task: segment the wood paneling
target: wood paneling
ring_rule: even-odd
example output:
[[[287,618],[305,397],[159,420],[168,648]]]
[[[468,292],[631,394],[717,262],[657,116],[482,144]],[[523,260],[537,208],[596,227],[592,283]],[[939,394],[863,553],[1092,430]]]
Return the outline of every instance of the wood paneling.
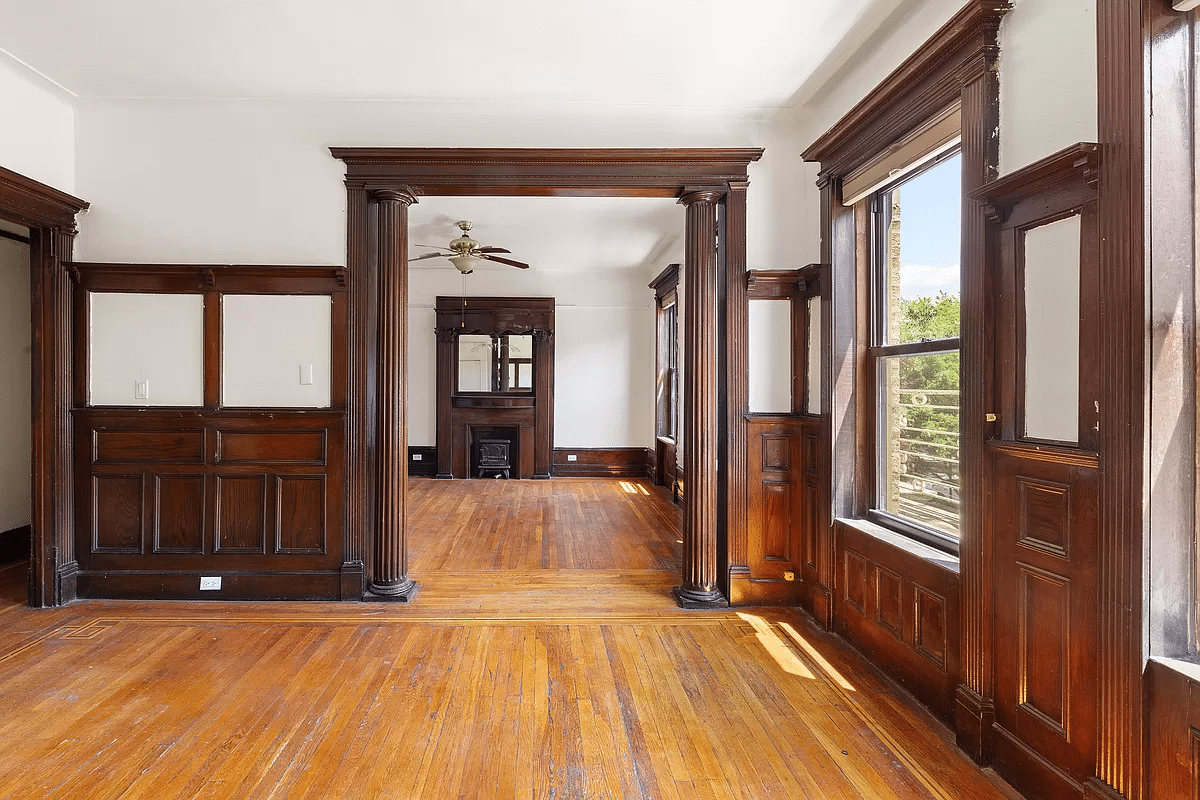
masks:
[[[118,475],[93,476],[92,497],[93,501],[91,549],[93,553],[138,553],[142,550],[144,518],[143,513],[144,500],[143,495],[144,481],[141,475]]]
[[[275,481],[275,553],[325,553],[327,538],[325,504],[327,495],[326,478],[322,475],[308,476],[276,476]]]
[[[957,636],[959,620],[959,579],[956,559],[868,523],[837,520],[834,526],[838,571],[833,613],[834,629],[946,721],[953,719],[956,687],[960,677],[960,648]]]
[[[206,478],[202,475],[159,475],[155,477],[156,495],[154,506],[154,553],[204,553]]]
[[[237,477],[221,476],[216,477],[217,498],[214,552],[219,553],[263,553],[265,544],[267,504],[266,485],[266,475]]]
[[[748,415],[746,564],[743,572],[734,571],[731,580],[731,603],[735,605],[770,604],[800,605],[813,588],[804,581],[802,574],[805,569],[814,569],[813,560],[819,558],[821,535],[826,503],[819,490],[823,468],[817,443],[820,419],[793,415]]]
[[[95,463],[122,463],[147,462],[196,464],[203,463],[205,450],[204,430],[182,430],[171,433],[156,432],[152,433],[139,430],[109,430],[95,432],[93,448]]]
[[[198,574],[222,576],[220,598],[339,597],[344,496],[342,447],[344,416],[338,412],[282,411],[246,412],[102,409],[81,409],[74,412],[79,441],[129,442],[125,434],[137,430],[136,446],[109,450],[110,460],[96,461],[85,447],[77,452],[78,504],[96,511],[80,520],[80,593],[93,597],[212,597],[198,592]],[[199,465],[173,458],[170,446],[190,437],[206,444]],[[217,450],[220,442],[234,442],[235,460],[219,458]],[[168,458],[158,462],[147,459],[160,439]],[[294,592],[289,592],[288,574],[295,578]],[[125,452],[129,461],[114,460]]]
[[[250,431],[229,431],[217,430],[217,463],[253,463],[325,465],[326,461],[325,431],[266,432]]]
[[[437,469],[437,451],[435,447],[409,445],[408,450],[408,472],[410,477],[416,476],[423,477],[435,477]]]
[[[1145,674],[1145,690],[1147,698],[1147,730],[1150,744],[1148,763],[1147,797],[1151,800],[1200,800],[1200,667],[1195,663],[1169,659],[1150,659]]]
[[[645,448],[627,447],[629,448],[554,448],[552,456],[552,474],[557,477],[625,477],[646,478],[652,476],[651,461],[651,451]],[[577,456],[574,461],[567,460],[569,455]]]

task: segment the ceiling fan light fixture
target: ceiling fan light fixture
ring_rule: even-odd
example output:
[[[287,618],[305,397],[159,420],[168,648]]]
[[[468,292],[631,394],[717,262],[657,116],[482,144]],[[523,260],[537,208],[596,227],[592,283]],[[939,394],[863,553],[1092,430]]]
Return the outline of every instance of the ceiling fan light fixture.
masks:
[[[447,257],[462,274],[470,274],[475,266],[481,259],[476,256],[467,254]]]

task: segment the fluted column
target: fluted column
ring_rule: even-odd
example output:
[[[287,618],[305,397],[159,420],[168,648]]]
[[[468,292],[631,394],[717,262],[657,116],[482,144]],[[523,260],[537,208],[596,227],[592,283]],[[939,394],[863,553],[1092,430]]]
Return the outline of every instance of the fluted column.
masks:
[[[374,195],[378,205],[378,308],[377,399],[378,429],[377,468],[378,483],[373,571],[369,592],[374,599],[401,601],[411,600],[419,587],[407,575],[406,503],[407,489],[406,381],[407,294],[408,271],[407,246],[408,206],[417,200],[408,188],[378,190]]]
[[[722,189],[707,188],[684,192],[679,202],[686,206],[684,281],[685,350],[683,439],[685,475],[682,584],[674,589],[675,598],[684,607],[724,606],[726,602],[719,589],[717,548],[719,497],[718,461],[720,444],[718,330],[719,273],[716,226],[718,205],[724,193]]]

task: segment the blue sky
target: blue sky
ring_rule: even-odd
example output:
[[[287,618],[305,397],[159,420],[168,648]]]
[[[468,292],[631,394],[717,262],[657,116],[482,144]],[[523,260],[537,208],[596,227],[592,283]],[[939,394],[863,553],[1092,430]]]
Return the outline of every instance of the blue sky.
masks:
[[[900,187],[901,213],[901,296],[907,299],[923,296],[935,296],[942,290],[959,295],[961,188],[961,157],[956,155],[905,183]]]

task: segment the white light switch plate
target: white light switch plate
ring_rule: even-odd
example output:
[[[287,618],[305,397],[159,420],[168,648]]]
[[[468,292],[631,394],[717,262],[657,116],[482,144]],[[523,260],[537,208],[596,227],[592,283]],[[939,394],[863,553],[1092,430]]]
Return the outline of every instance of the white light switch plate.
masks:
[[[313,364],[300,364],[300,385],[311,385],[314,383],[313,372]]]
[[[422,461],[423,459],[423,454],[419,453],[416,453],[412,454],[412,460],[415,461]]]
[[[567,457],[567,461],[569,462],[573,462],[577,461],[577,455],[575,454],[568,454]]]
[[[149,382],[148,378],[143,380],[135,380],[134,399],[141,400],[149,400]]]

